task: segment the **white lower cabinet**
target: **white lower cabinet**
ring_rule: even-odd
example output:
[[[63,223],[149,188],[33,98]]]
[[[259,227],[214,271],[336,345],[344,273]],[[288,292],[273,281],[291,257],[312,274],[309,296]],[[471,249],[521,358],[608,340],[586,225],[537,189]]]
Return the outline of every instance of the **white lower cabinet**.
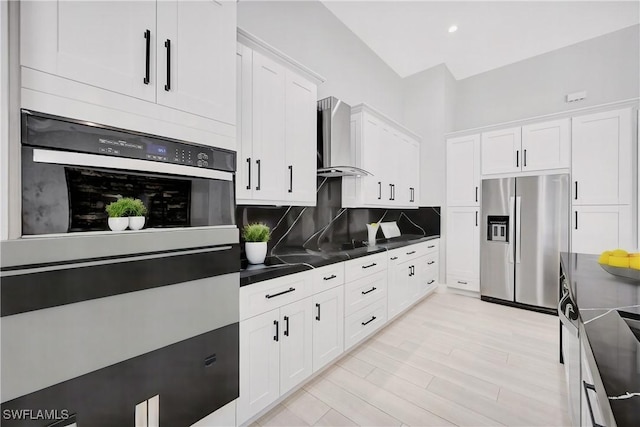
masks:
[[[311,375],[312,371],[312,298],[307,298],[300,301],[283,306],[280,310],[280,334],[278,338],[280,342],[280,394],[282,395]]]
[[[447,214],[447,240],[446,251],[447,273],[447,286],[477,292],[479,291],[479,243],[480,239],[479,222],[479,207],[453,207],[449,206]]]
[[[577,253],[598,254],[605,250],[610,250],[618,248],[631,249],[635,247],[633,240],[633,223],[631,211],[631,206],[627,205],[620,206],[616,205],[610,206],[586,206],[573,206],[571,222],[571,251]]]
[[[317,371],[339,356],[344,351],[344,287],[340,286],[320,293],[313,296],[313,309],[315,310],[313,318],[313,372]]]
[[[605,426],[603,414],[600,405],[599,398],[594,383],[593,375],[588,362],[585,347],[585,343],[581,341],[580,346],[581,371],[580,404],[581,409],[580,420],[580,425],[586,427]]]
[[[345,318],[345,350],[349,349],[369,336],[385,324],[387,319],[387,302],[384,297],[378,301],[350,315]]]

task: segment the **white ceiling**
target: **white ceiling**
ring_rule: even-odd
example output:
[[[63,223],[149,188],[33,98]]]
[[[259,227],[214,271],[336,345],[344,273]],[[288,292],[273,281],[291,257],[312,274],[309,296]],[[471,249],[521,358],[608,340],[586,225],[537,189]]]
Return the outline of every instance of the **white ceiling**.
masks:
[[[359,1],[323,0],[324,5],[361,39],[402,78],[440,64],[445,63],[456,79],[461,79],[633,25],[640,22],[639,0],[619,1],[427,1]],[[452,34],[447,31],[451,25],[458,25],[458,30]]]

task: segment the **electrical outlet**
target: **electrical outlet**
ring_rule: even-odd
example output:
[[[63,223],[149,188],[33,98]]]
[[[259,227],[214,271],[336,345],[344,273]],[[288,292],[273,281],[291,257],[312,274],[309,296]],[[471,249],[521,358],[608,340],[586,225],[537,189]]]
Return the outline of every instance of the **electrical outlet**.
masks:
[[[566,102],[569,103],[583,100],[585,99],[587,95],[586,91],[579,91],[581,92],[577,92],[571,93],[566,95]]]

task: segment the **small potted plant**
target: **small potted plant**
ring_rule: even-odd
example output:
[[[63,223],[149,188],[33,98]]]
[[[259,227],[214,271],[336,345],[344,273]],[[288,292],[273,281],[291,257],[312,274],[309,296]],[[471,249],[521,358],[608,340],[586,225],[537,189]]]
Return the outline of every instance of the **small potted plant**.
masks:
[[[147,209],[143,202],[139,199],[130,199],[129,212],[129,220],[128,225],[131,230],[138,230],[142,229],[145,223],[145,216],[147,212]]]
[[[106,211],[108,215],[108,224],[109,228],[113,231],[123,231],[128,227],[129,223],[128,213],[129,211],[129,201],[125,198],[120,198],[106,206]]]
[[[128,198],[121,198],[106,206],[106,210],[109,217],[108,222],[109,228],[114,231],[123,231],[128,227],[133,230],[139,230],[144,226],[145,220],[145,215],[147,210],[142,201],[138,199]]]
[[[269,227],[262,223],[255,223],[244,226],[243,231],[243,238],[245,242],[245,251],[249,264],[260,264],[264,263],[267,251],[267,243],[270,239],[271,236]]]

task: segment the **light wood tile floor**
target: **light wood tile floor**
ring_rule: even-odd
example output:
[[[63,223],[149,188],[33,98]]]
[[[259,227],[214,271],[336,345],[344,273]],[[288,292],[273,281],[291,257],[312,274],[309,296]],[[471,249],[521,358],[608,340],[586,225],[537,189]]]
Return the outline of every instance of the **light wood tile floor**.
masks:
[[[447,293],[431,295],[335,364],[253,424],[257,426],[497,426],[569,426],[564,368],[558,361],[558,317],[483,302],[478,299]]]

